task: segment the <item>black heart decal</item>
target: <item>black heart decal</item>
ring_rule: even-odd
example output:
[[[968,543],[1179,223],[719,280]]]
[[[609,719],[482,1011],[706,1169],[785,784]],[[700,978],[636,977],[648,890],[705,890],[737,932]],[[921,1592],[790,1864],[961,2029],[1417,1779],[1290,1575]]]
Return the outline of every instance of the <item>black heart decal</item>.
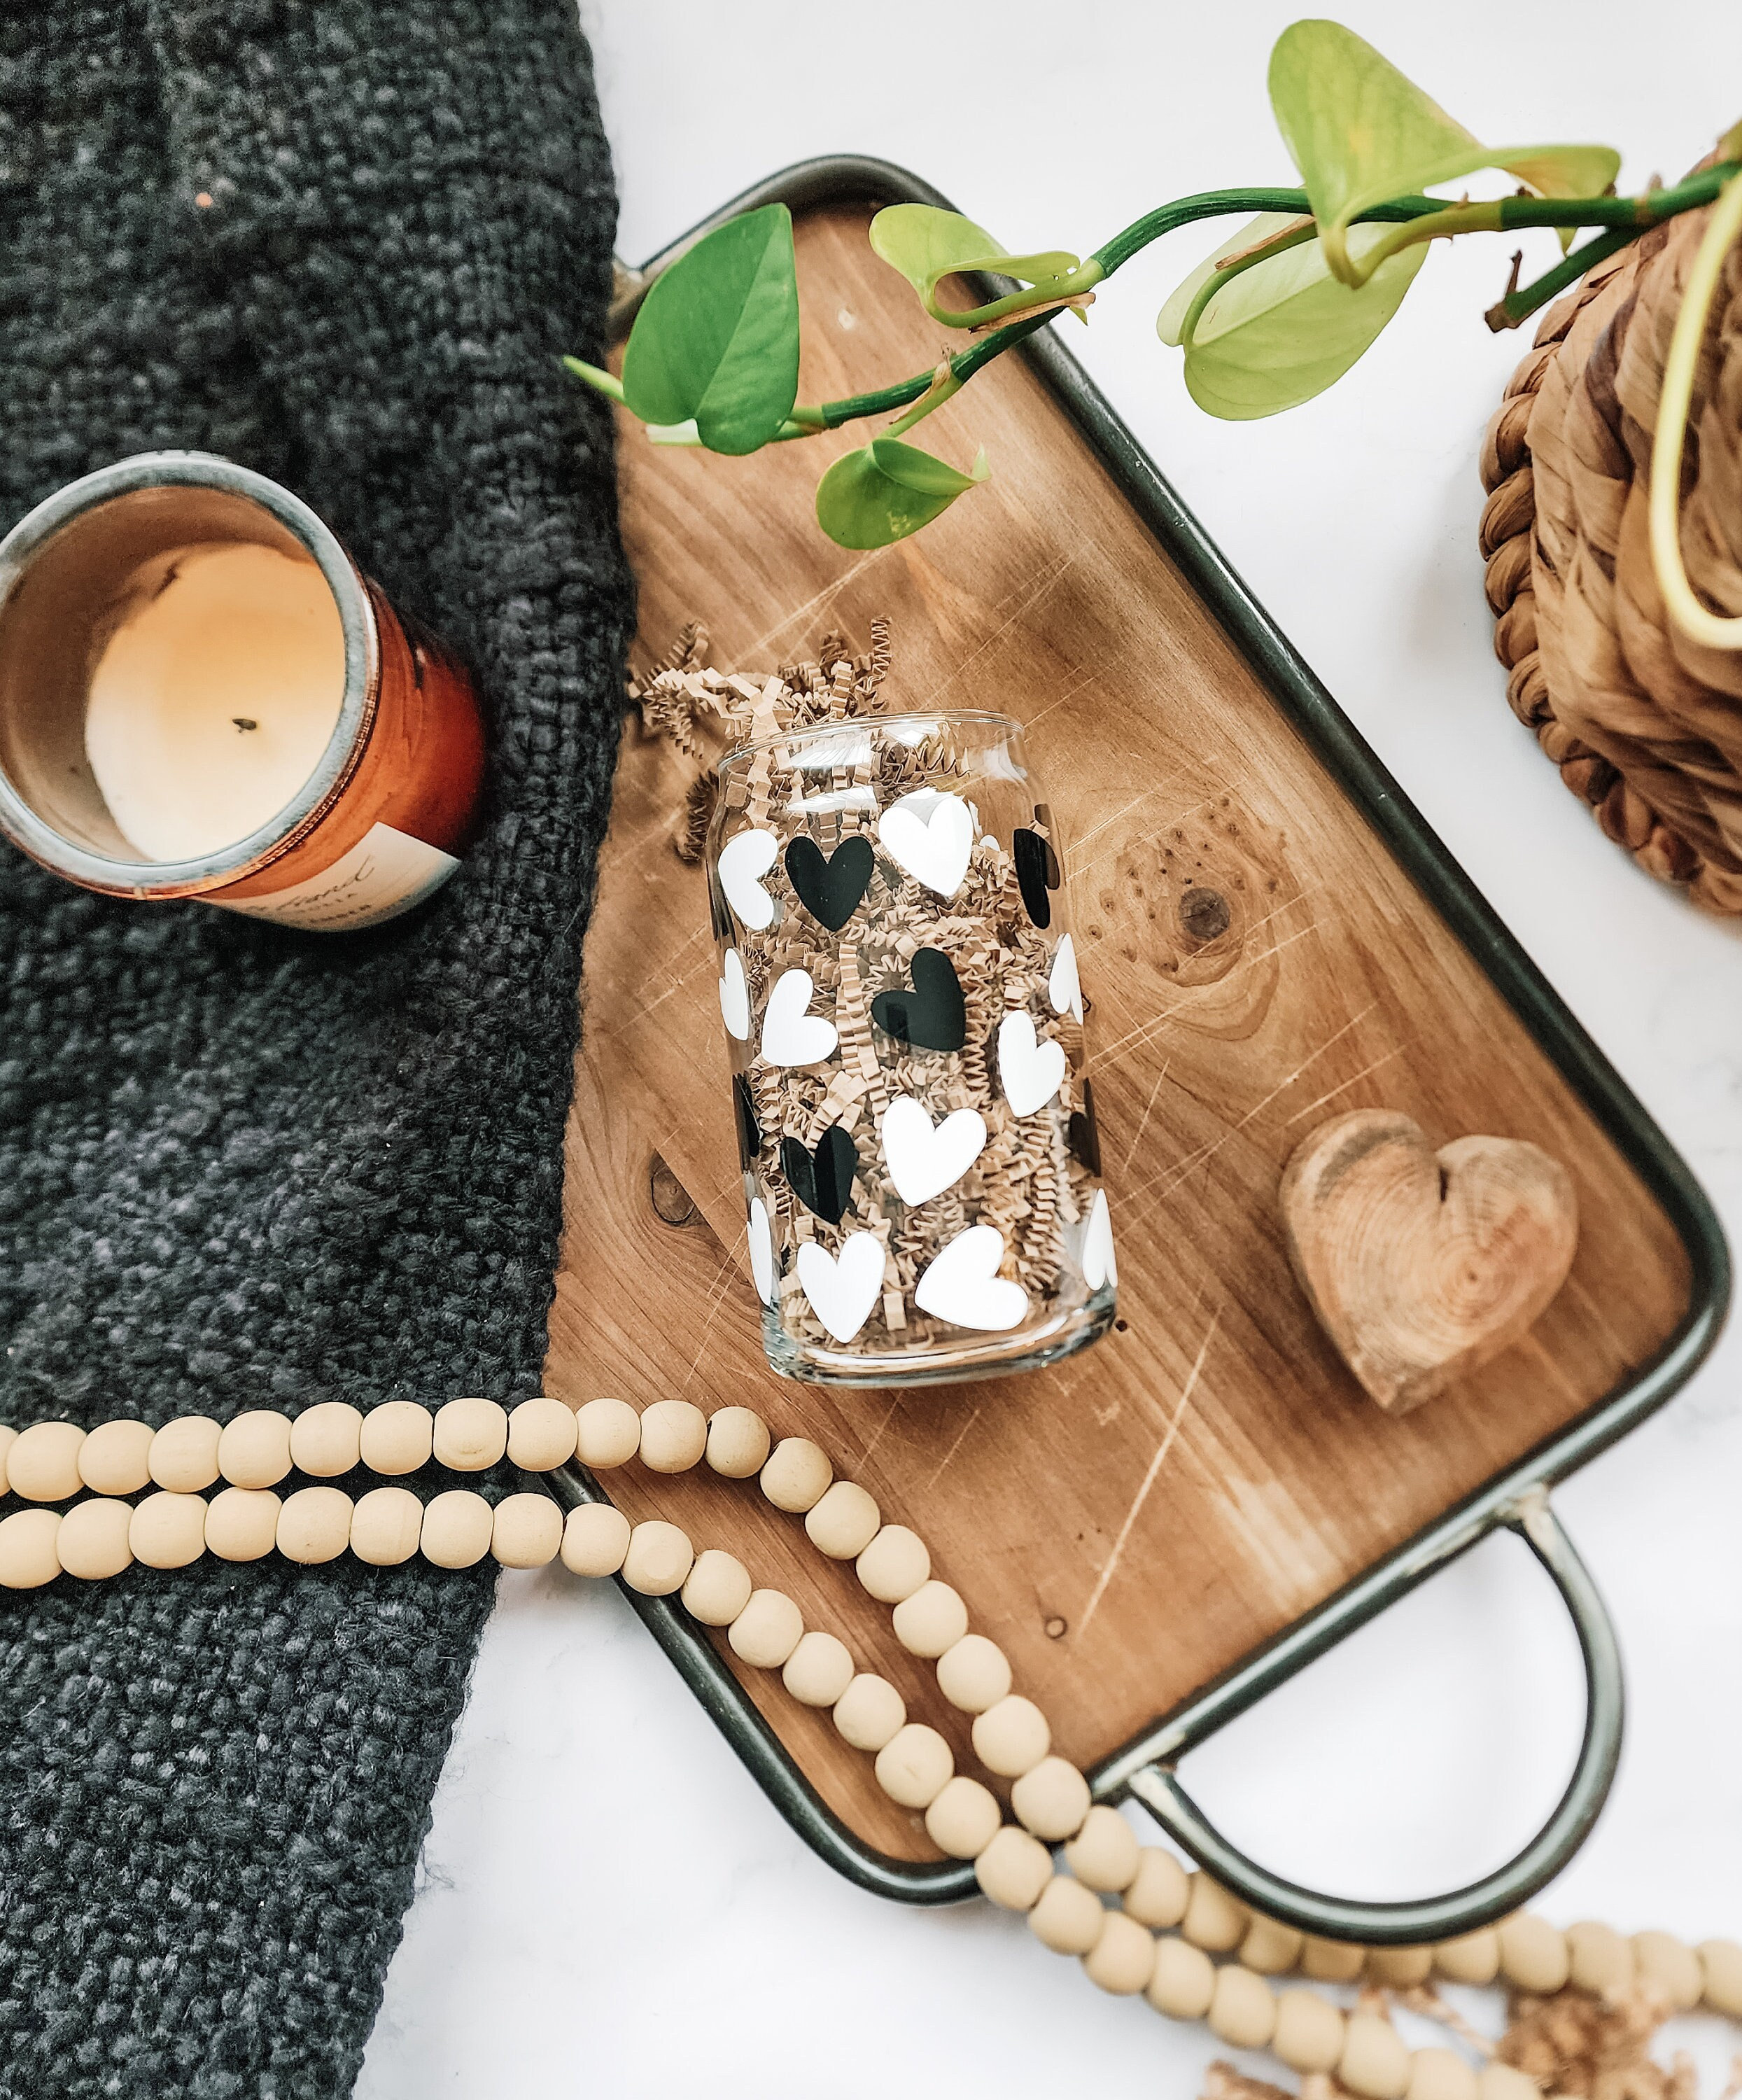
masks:
[[[762,1145],[762,1135],[748,1079],[742,1072],[733,1074],[732,1083],[741,1168],[748,1171],[759,1157]]]
[[[1067,1144],[1069,1154],[1098,1179],[1102,1174],[1101,1156],[1091,1083],[1086,1078],[1079,1082],[1083,1106],[1070,1114],[1067,1128]]]
[[[875,858],[870,839],[859,833],[844,839],[831,854],[826,857],[814,840],[807,836],[796,837],[788,843],[784,855],[786,870],[797,895],[811,915],[832,932],[840,930],[851,916],[871,882]]]
[[[895,1039],[913,1047],[946,1052],[960,1051],[965,1041],[965,1006],[958,977],[948,955],[940,949],[927,946],[916,951],[909,968],[914,989],[897,988],[876,994],[871,1004],[875,1024]]]
[[[808,1209],[830,1224],[838,1224],[851,1199],[852,1183],[858,1165],[857,1149],[846,1130],[838,1123],[831,1126],[821,1136],[813,1154],[799,1139],[783,1137],[780,1148],[781,1166],[794,1192]]]
[[[1060,887],[1061,877],[1058,860],[1050,841],[1039,832],[1023,827],[1016,830],[1013,840],[1014,858],[1020,889],[1026,912],[1037,929],[1046,929],[1050,924],[1051,915],[1049,892]]]

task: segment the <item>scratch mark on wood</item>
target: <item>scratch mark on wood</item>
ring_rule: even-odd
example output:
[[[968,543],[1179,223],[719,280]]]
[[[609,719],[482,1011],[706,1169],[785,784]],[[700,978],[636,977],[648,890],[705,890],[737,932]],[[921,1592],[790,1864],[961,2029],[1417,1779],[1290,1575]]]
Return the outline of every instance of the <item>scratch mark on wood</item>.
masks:
[[[949,1449],[939,1467],[926,1484],[927,1493],[935,1487],[944,1472],[953,1461],[981,1411],[981,1407],[976,1406]]]
[[[1033,586],[1022,597],[1016,607],[985,639],[934,688],[925,705],[928,708],[955,684],[1046,595],[1077,562],[1075,549],[1059,554],[1043,571]]]
[[[871,551],[840,576],[785,616],[737,654],[742,664],[754,668],[757,657],[779,637],[820,609],[849,587],[859,575],[889,550],[880,549]]]
[[[1174,1444],[1183,1418],[1219,1327],[1221,1308],[1217,1308],[1168,1423],[1087,1600],[1076,1629],[1079,1635],[1086,1633],[1122,1558],[1136,1521]]]
[[[1145,1131],[1160,1088],[1167,1075],[1171,1059],[1165,1059],[1149,1095],[1136,1133],[1120,1166],[1121,1174],[1130,1166]]]
[[[868,1461],[894,1418],[901,1404],[897,1399],[891,1401],[883,1418],[862,1452],[861,1463]]]
[[[1386,1065],[1403,1055],[1407,1044],[1400,1043],[1387,1052],[1351,1078],[1324,1093],[1277,1127],[1279,1130],[1286,1130],[1364,1080]]]
[[[706,1352],[712,1326],[739,1273],[739,1246],[748,1262],[748,1227],[740,1235],[739,1242],[725,1251],[720,1266],[708,1286],[709,1300],[701,1327],[697,1351],[677,1394],[680,1397],[689,1392]]]

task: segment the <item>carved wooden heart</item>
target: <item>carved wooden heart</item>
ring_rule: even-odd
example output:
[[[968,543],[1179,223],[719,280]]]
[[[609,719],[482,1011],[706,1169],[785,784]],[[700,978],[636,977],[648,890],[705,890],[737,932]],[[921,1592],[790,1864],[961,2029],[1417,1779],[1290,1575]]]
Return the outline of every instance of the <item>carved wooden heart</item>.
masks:
[[[1577,1235],[1577,1203],[1571,1177],[1559,1162],[1530,1142],[1488,1136],[1462,1137],[1434,1152],[1416,1123],[1395,1110],[1362,1110],[1336,1118],[1312,1133],[1288,1161],[1279,1193],[1294,1268],[1323,1327],[1362,1386],[1389,1414],[1403,1414],[1523,1336],[1559,1290],[1573,1259]]]

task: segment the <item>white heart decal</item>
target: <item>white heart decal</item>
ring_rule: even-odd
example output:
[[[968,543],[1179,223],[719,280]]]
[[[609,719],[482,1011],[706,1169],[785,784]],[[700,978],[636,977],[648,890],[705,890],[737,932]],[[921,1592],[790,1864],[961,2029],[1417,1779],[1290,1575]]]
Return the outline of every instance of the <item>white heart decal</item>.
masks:
[[[1105,1282],[1117,1286],[1118,1276],[1114,1245],[1110,1224],[1110,1213],[1105,1190],[1096,1190],[1083,1244],[1081,1260],[1084,1278],[1092,1290],[1099,1290]]]
[[[903,1094],[892,1101],[884,1117],[881,1132],[884,1158],[891,1177],[902,1201],[918,1206],[952,1186],[976,1160],[986,1142],[986,1124],[979,1112],[968,1107],[956,1110],[936,1126],[920,1101]]]
[[[1069,1012],[1074,1020],[1080,1025],[1083,1018],[1079,975],[1071,934],[1065,933],[1057,946],[1048,982],[1048,997],[1056,1013]]]
[[[810,974],[802,968],[789,968],[774,982],[764,1016],[761,1041],[762,1053],[770,1063],[784,1067],[802,1067],[822,1062],[833,1055],[839,1037],[834,1023],[807,1012],[814,988]]]
[[[1051,1101],[1065,1077],[1066,1059],[1063,1046],[1052,1039],[1038,1040],[1032,1018],[1025,1012],[1011,1012],[999,1023],[996,1057],[1003,1088],[1014,1113],[1020,1117],[1033,1114]]]
[[[737,834],[720,850],[717,871],[728,902],[743,924],[753,930],[764,930],[772,923],[776,909],[774,899],[759,879],[772,867],[778,852],[778,840],[773,832],[758,828]]]
[[[765,1203],[759,1196],[750,1199],[748,1209],[748,1241],[752,1278],[759,1298],[765,1304],[772,1305],[775,1303],[774,1255],[770,1218]]]
[[[922,1274],[915,1290],[915,1301],[920,1309],[954,1325],[986,1331],[1004,1331],[1019,1326],[1029,1309],[1029,1295],[1020,1284],[999,1277],[996,1273],[1005,1253],[1003,1236],[994,1225],[981,1224],[967,1228],[936,1255]]]
[[[974,841],[972,813],[961,796],[948,792],[936,796],[928,813],[913,806],[919,796],[903,796],[884,812],[878,823],[878,836],[884,847],[903,870],[926,887],[946,899],[954,896],[965,874]],[[930,801],[936,791],[919,791]]]
[[[847,1235],[838,1258],[833,1258],[814,1240],[801,1243],[797,1255],[797,1273],[806,1299],[822,1325],[838,1343],[847,1343],[857,1335],[882,1295],[885,1267],[884,1247],[874,1233],[858,1230]]]
[[[725,951],[722,973],[718,981],[718,992],[723,1021],[728,1031],[737,1041],[748,1040],[751,1026],[749,992],[742,960],[735,949],[729,947]]]

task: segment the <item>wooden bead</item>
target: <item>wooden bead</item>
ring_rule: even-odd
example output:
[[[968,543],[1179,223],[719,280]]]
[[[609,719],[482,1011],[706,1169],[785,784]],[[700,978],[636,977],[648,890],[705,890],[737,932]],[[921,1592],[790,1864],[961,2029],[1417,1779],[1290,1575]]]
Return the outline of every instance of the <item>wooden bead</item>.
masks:
[[[311,1406],[296,1416],[290,1426],[290,1456],[294,1467],[312,1479],[331,1480],[353,1471],[359,1463],[364,1417],[359,1410],[348,1403],[330,1401]]]
[[[1122,1912],[1103,1911],[1100,1933],[1093,1948],[1084,1956],[1083,1964],[1086,1976],[1099,1988],[1113,1995],[1133,1996],[1145,1989],[1153,1976],[1156,1957],[1156,1943],[1151,1934]]]
[[[1513,2066],[1491,2061],[1479,2072],[1476,2080],[1478,2100],[1542,2100],[1541,2089],[1536,2080]]]
[[[929,1580],[893,1608],[893,1623],[897,1639],[907,1651],[924,1659],[936,1660],[968,1633],[968,1616],[965,1605],[955,1590],[939,1581]]]
[[[833,1707],[846,1690],[855,1672],[850,1651],[835,1635],[816,1630],[805,1633],[783,1668],[783,1683],[787,1692],[801,1704],[814,1707]]]
[[[937,1674],[940,1688],[950,1704],[964,1712],[978,1715],[1008,1696],[1012,1685],[1012,1667],[1001,1649],[986,1636],[967,1633],[937,1658]]]
[[[623,1566],[632,1533],[628,1517],[611,1503],[581,1504],[567,1512],[560,1555],[565,1567],[578,1576],[603,1577],[617,1574]]]
[[[1498,1933],[1490,1927],[1437,1945],[1432,1949],[1435,1968],[1450,1980],[1476,1986],[1490,1984],[1499,1973],[1500,1947]]]
[[[433,1451],[434,1422],[430,1410],[419,1403],[396,1400],[377,1405],[364,1416],[359,1437],[359,1456],[362,1464],[377,1475],[396,1479],[417,1472],[430,1461]]]
[[[1369,1950],[1364,1967],[1366,1979],[1382,1987],[1401,1990],[1416,1988],[1427,1981],[1432,1969],[1433,1956],[1431,1947],[1411,1947],[1374,1948]]]
[[[1431,2047],[1416,2050],[1412,2056],[1405,2100],[1476,2100],[1477,2082],[1475,2071],[1463,2057],[1448,2049]]]
[[[568,1462],[575,1455],[577,1433],[575,1412],[562,1400],[539,1396],[520,1402],[509,1414],[507,1455],[511,1462],[525,1471],[546,1472]]]
[[[906,1705],[898,1690],[886,1679],[873,1673],[856,1674],[833,1708],[833,1720],[837,1731],[852,1747],[872,1754],[880,1751],[906,1723]]]
[[[19,1433],[17,1430],[9,1426],[0,1425],[0,1493],[9,1492],[7,1470],[7,1458],[11,1449],[16,1441]]]
[[[1184,1940],[1171,1937],[1158,1941],[1154,1969],[1144,1995],[1153,2009],[1175,2020],[1196,2021],[1206,2016],[1214,1996],[1216,1970],[1203,1952]]]
[[[463,1471],[483,1471],[498,1463],[505,1455],[507,1437],[507,1413],[497,1402],[482,1397],[465,1396],[448,1401],[435,1413],[432,1448],[436,1462],[449,1469]]]
[[[161,1569],[179,1568],[196,1561],[205,1551],[205,1502],[200,1495],[177,1491],[161,1491],[148,1496],[132,1510],[128,1543],[134,1558],[146,1566]]]
[[[598,1398],[585,1403],[576,1411],[577,1457],[581,1463],[594,1471],[611,1469],[628,1462],[637,1454],[640,1440],[640,1416],[628,1403],[616,1398]]]
[[[1334,2070],[1341,2056],[1344,2042],[1344,2018],[1340,2010],[1315,1992],[1297,1988],[1279,1993],[1276,2027],[1271,2047],[1285,2066],[1303,2073],[1324,2073]]]
[[[146,1486],[150,1478],[148,1456],[154,1434],[149,1425],[135,1419],[115,1419],[101,1424],[85,1438],[77,1454],[78,1471],[84,1485],[96,1494],[108,1498],[133,1494]]]
[[[1631,1991],[1634,1975],[1634,1960],[1630,1940],[1606,1925],[1586,1921],[1568,1927],[1566,1935],[1569,1960],[1568,1980],[1573,1988],[1615,2002]]]
[[[748,1568],[731,1554],[710,1548],[697,1556],[681,1590],[681,1601],[686,1611],[701,1623],[715,1627],[729,1626],[741,1614],[752,1594],[754,1585]]]
[[[474,1566],[488,1552],[493,1526],[493,1514],[484,1498],[470,1490],[450,1490],[434,1496],[423,1508],[419,1546],[423,1557],[435,1565],[450,1569]]]
[[[1698,2003],[1705,1983],[1700,1961],[1692,1949],[1669,1934],[1648,1930],[1633,1935],[1632,1945],[1638,1980],[1643,1985],[1656,1985],[1677,2011],[1690,2010]]]
[[[950,1780],[926,1810],[926,1829],[934,1845],[947,1856],[961,1860],[976,1860],[990,1842],[1002,1824],[1002,1810],[995,1797],[977,1780],[959,1774]]]
[[[690,1470],[700,1462],[707,1445],[708,1422],[701,1410],[690,1402],[675,1399],[656,1401],[645,1409],[640,1418],[639,1457],[649,1471],[663,1475],[673,1475]]]
[[[276,1549],[281,1498],[271,1490],[230,1486],[221,1490],[206,1506],[204,1536],[206,1550],[218,1560],[234,1564],[245,1564],[262,1559]]]
[[[766,1424],[753,1410],[741,1406],[730,1406],[717,1410],[708,1418],[705,1458],[709,1468],[725,1478],[745,1480],[760,1472],[769,1457],[773,1441]]]
[[[493,1557],[503,1567],[521,1569],[544,1567],[557,1556],[563,1533],[563,1513],[557,1502],[548,1494],[530,1492],[507,1496],[493,1508],[491,1551]]]
[[[1100,1939],[1106,1913],[1094,1894],[1068,1874],[1053,1874],[1028,1914],[1028,1927],[1042,1943],[1057,1953],[1075,1956],[1087,1955]]]
[[[1702,1941],[1696,1950],[1701,1965],[1703,1983],[1702,2001],[1711,2010],[1734,2019],[1742,2019],[1742,1947],[1726,1939],[1714,1939]]]
[[[1304,1937],[1300,1963],[1301,1973],[1313,1981],[1347,1983],[1358,1979],[1363,1970],[1368,1950],[1363,1947],[1308,1935]]]
[[[1021,1912],[1030,1910],[1053,1877],[1052,1863],[1046,1847],[1028,1833],[1009,1824],[1000,1828],[974,1861],[976,1880],[986,1898],[997,1906]]]
[[[1020,1695],[1011,1694],[977,1715],[972,1724],[972,1739],[976,1756],[987,1769],[1001,1776],[1017,1778],[1031,1770],[1047,1755],[1051,1747],[1050,1727],[1037,1705]]]
[[[1347,2018],[1343,2047],[1336,2072],[1338,2081],[1362,2100],[1404,2100],[1410,2077],[1409,2051],[1389,2023],[1378,2015],[1356,2011]]]
[[[827,1557],[836,1560],[857,1560],[879,1533],[882,1520],[877,1503],[866,1489],[852,1482],[836,1481],[805,1515],[805,1528],[812,1544]]]
[[[249,1410],[234,1418],[220,1431],[217,1454],[219,1475],[233,1487],[246,1490],[263,1490],[275,1487],[291,1470],[289,1418],[276,1410]]]
[[[1064,1860],[1072,1873],[1088,1887],[1100,1892],[1118,1894],[1130,1887],[1139,1870],[1140,1849],[1135,1832],[1117,1809],[1102,1804],[1091,1808],[1078,1832],[1065,1849]]]
[[[792,1598],[774,1588],[755,1590],[744,1608],[727,1629],[727,1643],[741,1659],[756,1668],[774,1669],[782,1668],[796,1648],[804,1630],[800,1609]]]
[[[215,1419],[200,1415],[182,1416],[162,1426],[155,1434],[148,1454],[149,1477],[162,1489],[180,1494],[198,1493],[218,1479],[218,1448],[222,1430]]]
[[[353,1507],[352,1498],[338,1489],[324,1485],[299,1489],[285,1498],[279,1512],[276,1541],[279,1554],[298,1565],[318,1565],[333,1560],[344,1553],[349,1544]]]
[[[1267,2046],[1273,2036],[1277,2017],[1276,1997],[1268,1983],[1260,1976],[1236,1962],[1219,1968],[1206,2018],[1211,2031],[1221,2040],[1237,2048],[1259,2049]]]
[[[34,1423],[19,1434],[7,1454],[7,1476],[11,1493],[30,1502],[44,1502],[65,1501],[77,1494],[83,1485],[78,1462],[86,1432],[77,1425],[64,1420]]]
[[[1241,1965],[1259,1974],[1274,1975],[1289,1973],[1297,1965],[1302,1952],[1303,1936],[1299,1930],[1255,1912],[1237,1954]]]
[[[1550,1996],[1565,1987],[1568,1973],[1568,1952],[1564,1934],[1544,1919],[1524,1912],[1505,1920],[1498,1927],[1502,1972],[1515,1988],[1536,1996]]]
[[[911,1529],[899,1524],[884,1524],[858,1555],[855,1570],[861,1585],[875,1600],[891,1605],[900,1604],[924,1584],[931,1573],[930,1555],[924,1542]]]
[[[114,1577],[131,1564],[133,1555],[128,1542],[132,1511],[127,1502],[106,1497],[95,1497],[77,1503],[61,1520],[55,1546],[60,1568],[66,1573],[85,1581]]]
[[[833,1476],[831,1462],[818,1445],[806,1439],[788,1438],[777,1445],[761,1471],[761,1485],[768,1500],[784,1512],[803,1515],[816,1505],[830,1486]]]
[[[352,1515],[350,1544],[352,1556],[371,1566],[396,1566],[408,1560],[419,1551],[424,1507],[415,1493],[402,1487],[386,1486],[373,1489],[358,1498]]]
[[[1188,1940],[1211,1953],[1232,1952],[1241,1942],[1250,1921],[1250,1911],[1201,1871],[1191,1874],[1189,1896],[1180,1930]]]
[[[924,1723],[909,1723],[900,1728],[876,1755],[874,1774],[883,1791],[900,1806],[912,1809],[925,1809],[937,1798],[954,1774],[954,1758],[949,1744],[939,1732]]]
[[[0,1520],[0,1586],[11,1590],[33,1589],[51,1582],[62,1570],[56,1546],[61,1518],[54,1511],[41,1508],[19,1511]]]
[[[667,1595],[680,1590],[694,1564],[694,1550],[689,1538],[678,1526],[658,1520],[637,1524],[633,1528],[622,1569],[623,1580],[629,1588],[646,1595]]]
[[[1071,1838],[1081,1826],[1091,1805],[1088,1785],[1080,1771],[1061,1757],[1048,1756],[1016,1780],[1012,1790],[1012,1806],[1019,1820],[1038,1837],[1051,1843]]]
[[[1184,1916],[1190,1890],[1187,1872],[1175,1855],[1161,1847],[1140,1846],[1136,1874],[1122,1896],[1122,1908],[1140,1923],[1156,1930],[1175,1926]]]

